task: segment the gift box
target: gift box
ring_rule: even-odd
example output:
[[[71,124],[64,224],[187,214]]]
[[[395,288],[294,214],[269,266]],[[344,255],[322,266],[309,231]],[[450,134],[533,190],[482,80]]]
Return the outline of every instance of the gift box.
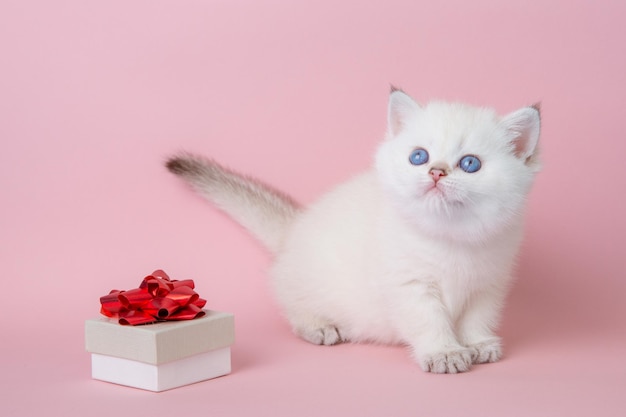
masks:
[[[92,378],[114,383],[158,392],[229,374],[231,370],[230,347],[234,341],[234,319],[233,314],[202,309],[205,314],[192,320],[174,321],[165,321],[135,326],[120,325],[118,320],[105,317],[87,320],[85,326],[86,350],[92,354]]]

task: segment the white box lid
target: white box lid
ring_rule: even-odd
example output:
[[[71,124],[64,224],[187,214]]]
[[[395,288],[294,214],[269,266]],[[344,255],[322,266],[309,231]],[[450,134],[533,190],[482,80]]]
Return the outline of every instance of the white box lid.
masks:
[[[104,317],[87,320],[85,324],[85,336],[86,350],[90,352],[138,361],[157,365],[218,349],[230,346],[234,343],[234,316],[229,313],[205,310],[206,315],[192,320],[170,321],[138,326],[120,325],[117,320]]]

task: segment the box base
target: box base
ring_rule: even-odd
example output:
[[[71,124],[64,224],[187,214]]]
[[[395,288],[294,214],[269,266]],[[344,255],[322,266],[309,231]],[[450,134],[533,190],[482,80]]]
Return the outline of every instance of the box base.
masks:
[[[151,391],[158,392],[206,380],[229,374],[231,370],[230,348],[226,347],[159,365],[154,365],[122,358],[92,353],[92,378],[104,381]]]

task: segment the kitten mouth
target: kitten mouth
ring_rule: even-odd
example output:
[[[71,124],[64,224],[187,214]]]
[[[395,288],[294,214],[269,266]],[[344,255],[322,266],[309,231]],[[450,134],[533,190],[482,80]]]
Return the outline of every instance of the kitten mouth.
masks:
[[[423,195],[428,198],[435,199],[439,201],[447,206],[462,206],[463,202],[452,197],[449,192],[446,191],[441,187],[436,184],[431,184],[433,185],[426,189]]]
[[[431,185],[433,186],[427,188],[422,194],[424,198],[438,200],[445,202],[448,200],[447,196],[445,191],[435,185]]]
[[[445,196],[445,192],[435,184],[433,184],[428,188],[426,189],[425,194],[428,195],[436,195]]]

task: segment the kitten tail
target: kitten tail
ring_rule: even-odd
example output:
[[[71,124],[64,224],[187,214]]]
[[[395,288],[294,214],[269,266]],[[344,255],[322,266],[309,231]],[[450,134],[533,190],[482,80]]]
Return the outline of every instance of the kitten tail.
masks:
[[[300,205],[287,195],[253,178],[242,175],[223,167],[214,161],[189,154],[183,154],[171,158],[165,163],[169,171],[185,180],[202,196],[211,202],[244,227],[272,252],[277,253],[282,246],[286,233],[300,209]]]

